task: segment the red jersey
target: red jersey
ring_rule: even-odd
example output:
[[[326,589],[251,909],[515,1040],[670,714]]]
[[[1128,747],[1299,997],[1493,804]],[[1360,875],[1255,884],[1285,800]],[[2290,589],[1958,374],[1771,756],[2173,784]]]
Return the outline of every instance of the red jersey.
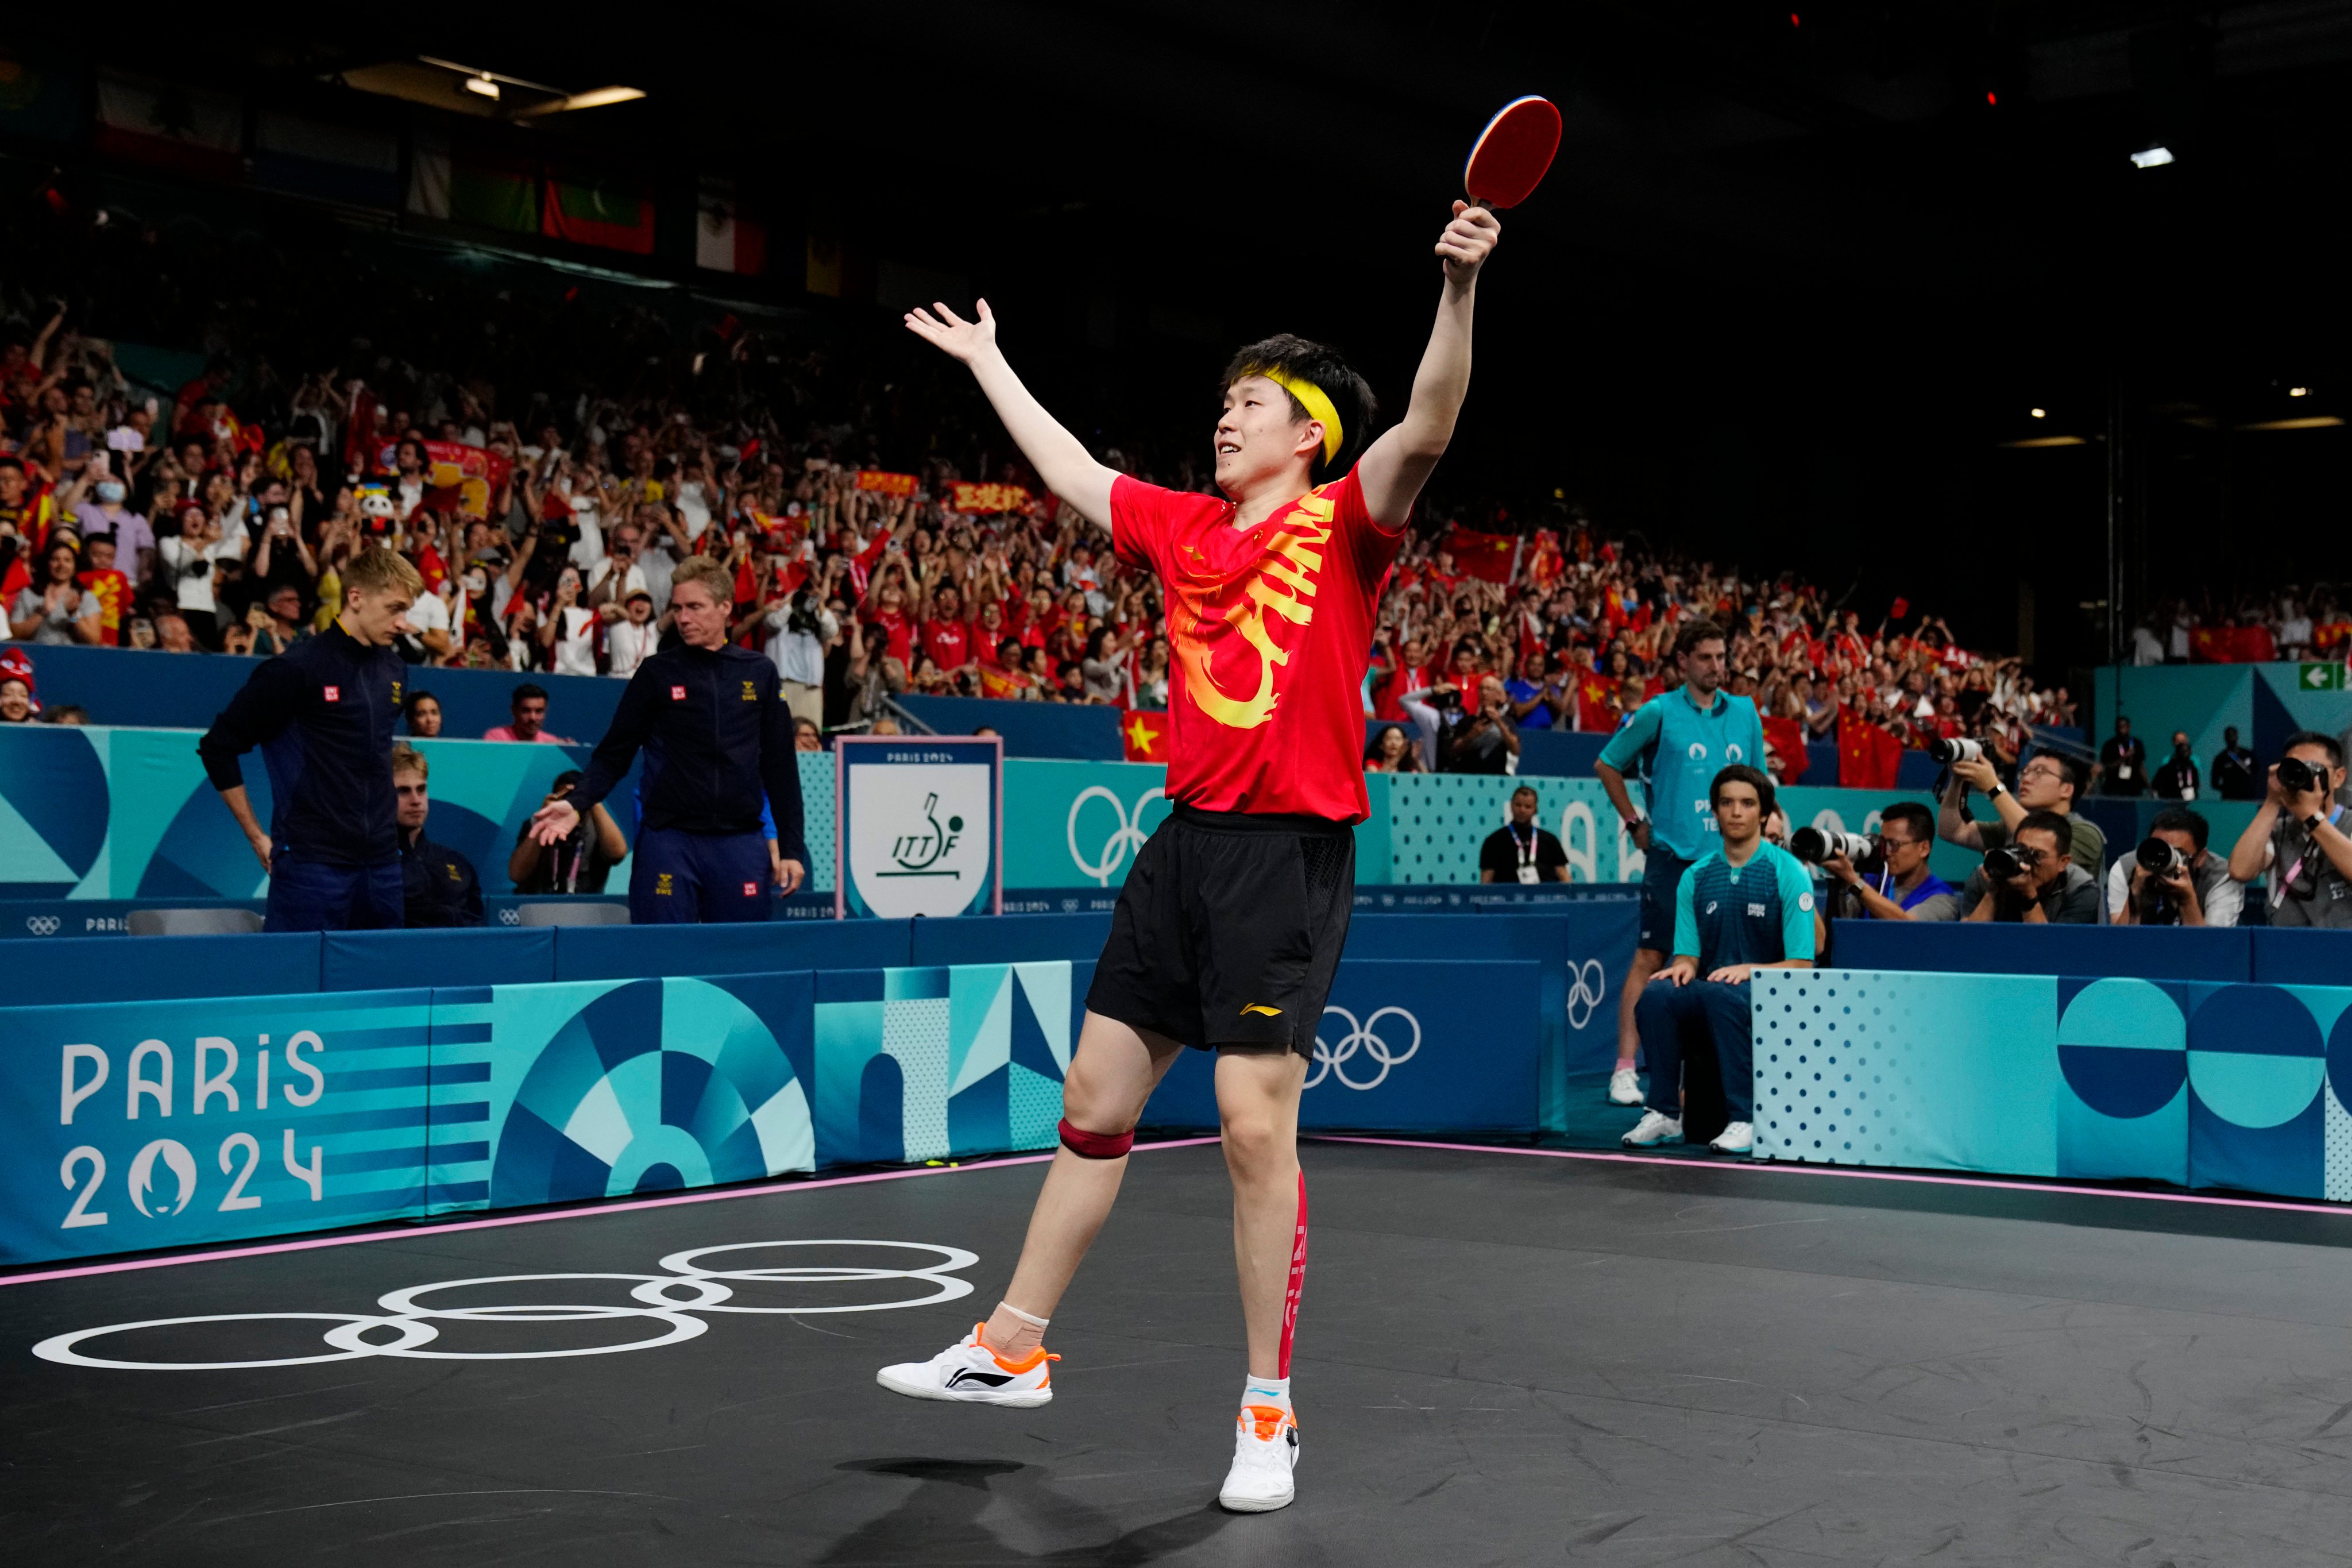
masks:
[[[1114,547],[1122,563],[1156,571],[1166,591],[1171,654],[1169,799],[1205,810],[1295,814],[1355,823],[1370,814],[1360,760],[1364,742],[1360,687],[1368,665],[1379,587],[1403,538],[1370,519],[1357,474],[1314,489],[1250,530],[1235,529],[1234,505],[1217,497],[1165,490],[1121,475],[1111,494]]]
[[[921,637],[922,651],[928,654],[942,672],[957,670],[971,659],[971,627],[961,620],[941,616],[929,619],[923,623]]]
[[[910,667],[913,660],[913,642],[914,622],[902,611],[877,608],[870,612],[868,618],[871,623],[882,626],[887,633],[888,656]]]

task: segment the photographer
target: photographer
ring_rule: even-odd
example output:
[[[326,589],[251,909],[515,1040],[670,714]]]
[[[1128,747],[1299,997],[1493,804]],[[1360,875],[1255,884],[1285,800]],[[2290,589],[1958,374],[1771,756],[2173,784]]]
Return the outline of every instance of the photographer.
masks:
[[[2105,864],[2105,837],[2095,825],[2074,813],[2086,777],[2083,763],[2055,751],[2037,753],[2018,771],[2014,794],[2001,784],[1998,773],[1976,742],[1938,742],[1929,752],[1949,766],[1952,781],[1941,802],[1937,818],[1938,837],[1963,848],[1979,852],[2006,846],[2024,817],[2034,812],[2051,812],[2069,821],[2072,860],[2094,879]],[[1965,808],[1970,787],[1988,795],[2000,820],[1983,824],[1970,819]]]
[[[839,622],[826,606],[826,599],[843,574],[845,559],[837,554],[829,561],[819,583],[803,584],[786,595],[772,593],[762,600],[765,651],[779,671],[782,700],[794,716],[823,723],[825,649],[840,636]]]
[[[1509,717],[1508,701],[1502,680],[1491,674],[1479,680],[1477,710],[1460,712],[1440,735],[1441,772],[1496,775],[1507,774],[1522,747],[1517,727]]]
[[[2269,770],[2267,795],[2229,855],[2229,875],[2247,883],[2266,870],[2270,873],[2269,923],[2279,927],[2352,929],[2352,841],[2344,831],[2344,807],[2334,801],[2346,781],[2343,749],[2334,737],[2305,730],[2289,736],[2281,760]]]
[[[1926,806],[1914,801],[1897,801],[1884,809],[1874,870],[1860,870],[1847,853],[1826,853],[1818,863],[1836,884],[1831,918],[1862,918],[1928,921],[1952,921],[1958,918],[1959,891],[1928,870],[1935,841],[1934,818]],[[1808,828],[1792,836],[1792,847],[1801,860],[1811,846]]]
[[[2242,885],[2231,878],[2225,863],[2207,852],[2210,826],[2201,815],[2181,806],[2161,811],[2151,825],[2149,838],[2139,846],[2134,858],[2119,858],[2109,874],[2106,897],[2111,922],[2117,925],[2237,926],[2242,908]]]
[[[1964,921],[2016,923],[2091,924],[2098,921],[2099,900],[2095,879],[2068,857],[2069,820],[2049,809],[2030,811],[2014,830],[2012,845],[1986,851],[1985,863],[1971,874],[1961,896],[1961,917]]]

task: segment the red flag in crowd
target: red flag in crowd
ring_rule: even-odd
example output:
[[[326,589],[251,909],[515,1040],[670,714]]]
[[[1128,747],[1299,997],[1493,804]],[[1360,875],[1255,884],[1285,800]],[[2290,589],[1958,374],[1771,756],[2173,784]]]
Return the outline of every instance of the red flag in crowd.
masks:
[[[1890,620],[1899,621],[1907,616],[1910,607],[1910,603],[1906,597],[1897,597],[1893,601],[1890,610]]]
[[[1129,711],[1121,729],[1125,757],[1128,762],[1164,763],[1168,761],[1167,744],[1168,715],[1157,712]]]
[[[2242,627],[2225,626],[2198,627],[2189,636],[2193,662],[2234,663],[2269,662],[2276,658],[2275,644],[2267,628],[2257,626]]]
[[[1784,784],[1793,784],[1800,782],[1805,772],[1809,762],[1802,726],[1793,718],[1766,718],[1762,722],[1768,746],[1780,760],[1782,767],[1779,781]]]
[[[1444,539],[1443,547],[1452,552],[1457,569],[1462,573],[1496,583],[1507,583],[1517,542],[1515,536],[1490,534],[1456,526]]]
[[[1890,789],[1895,787],[1904,747],[1897,738],[1881,726],[1861,720],[1842,716],[1837,726],[1840,758],[1839,785],[1849,788]]]

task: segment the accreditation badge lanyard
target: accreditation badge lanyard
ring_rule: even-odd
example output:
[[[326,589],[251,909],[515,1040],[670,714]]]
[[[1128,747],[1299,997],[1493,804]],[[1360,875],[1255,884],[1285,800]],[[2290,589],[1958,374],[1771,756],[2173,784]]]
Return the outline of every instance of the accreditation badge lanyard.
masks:
[[[2291,867],[2286,868],[2279,877],[2271,898],[2271,908],[2275,909],[2281,906],[2298,879],[2308,866],[2314,866],[2315,857],[2324,853],[2317,843],[2315,835],[2306,833],[2305,848]],[[2339,823],[2345,808],[2339,805],[2332,807],[2326,819],[2332,824]],[[2315,866],[2313,873],[2315,881],[2318,874]]]
[[[1522,841],[1516,825],[1511,825],[1509,830],[1518,852],[1517,880],[1522,884],[1537,884],[1539,879],[1536,858],[1539,839],[1538,832],[1530,825],[1527,837]]]

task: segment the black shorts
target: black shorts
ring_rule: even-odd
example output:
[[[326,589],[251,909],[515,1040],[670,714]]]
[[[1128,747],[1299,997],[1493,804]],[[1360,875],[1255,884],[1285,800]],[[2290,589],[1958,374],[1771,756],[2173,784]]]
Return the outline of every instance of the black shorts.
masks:
[[[1352,912],[1354,836],[1348,825],[1307,816],[1207,812],[1179,805],[1143,847],[1122,890],[1087,998],[1087,1010],[1202,1049],[1223,1045],[1285,1047],[1309,1058]]]

